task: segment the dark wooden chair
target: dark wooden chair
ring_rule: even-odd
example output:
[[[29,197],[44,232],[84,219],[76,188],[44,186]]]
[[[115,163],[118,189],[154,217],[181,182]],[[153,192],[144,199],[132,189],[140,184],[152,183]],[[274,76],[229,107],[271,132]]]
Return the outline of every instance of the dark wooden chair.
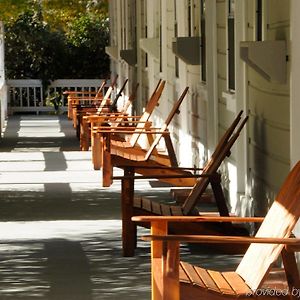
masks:
[[[96,99],[96,97],[73,97],[71,103],[70,103],[72,107],[72,113],[73,127],[78,131],[77,129],[79,125],[78,115],[83,114],[89,112],[102,112],[107,111],[111,103],[111,95],[115,87],[117,81],[118,75],[116,75],[111,81],[110,85],[103,96],[99,95]]]
[[[67,102],[68,110],[67,115],[69,120],[70,118],[70,121],[73,117],[72,105],[74,101],[78,101],[78,103],[80,99],[84,101],[92,102],[93,101],[104,96],[104,89],[106,85],[106,80],[103,80],[100,86],[97,91],[84,91],[86,90],[77,91],[67,90],[62,93],[67,96]]]
[[[137,216],[132,219],[138,222],[151,222],[151,235],[143,239],[151,241],[152,283],[152,300],[175,300],[212,299],[216,300],[227,299],[299,299],[300,281],[294,252],[300,251],[300,239],[292,238],[292,232],[300,216],[300,162],[298,162],[286,179],[265,218],[195,217],[181,217]],[[180,261],[179,242],[199,243],[203,245],[207,243],[228,244],[232,247],[241,244],[250,245],[235,271],[220,272],[213,270],[209,270]],[[217,222],[224,223],[233,221],[240,222],[262,222],[257,234],[253,237],[189,235],[168,235],[169,224],[177,223],[183,226],[190,223],[206,224],[208,222]],[[268,281],[270,272],[281,255],[283,266],[284,275],[282,280]]]
[[[126,127],[125,128],[115,128],[107,130],[101,126],[97,132],[101,133],[103,138],[103,148],[101,152],[102,160],[103,186],[107,187],[111,185],[113,180],[113,167],[124,167],[144,165],[147,166],[170,166],[177,167],[178,165],[175,153],[168,129],[168,127],[175,115],[175,114],[179,112],[179,108],[188,91],[187,87],[183,92],[180,97],[175,103],[166,120],[161,128],[146,127],[141,128],[138,124],[132,135],[133,138],[144,135],[146,136],[150,146],[146,150],[137,144],[132,145],[125,141],[116,140],[112,139],[112,134],[119,133],[125,133],[130,134]],[[166,146],[167,154],[162,153],[158,150],[158,146],[162,138],[164,138]]]
[[[110,122],[109,126],[105,126],[101,125],[95,126],[91,125],[91,137],[92,155],[94,167],[95,170],[99,170],[102,166],[103,152],[103,132],[107,137],[109,134],[109,139],[112,143],[116,142],[119,146],[125,149],[131,149],[137,145],[139,140],[144,132],[146,127],[152,124],[149,120],[156,106],[158,106],[159,101],[165,86],[165,81],[160,80],[157,85],[154,91],[148,101],[144,113],[140,116],[124,116],[126,117],[119,116],[116,121]]]
[[[211,185],[218,211],[221,216],[229,216],[229,212],[223,192],[221,184],[221,179],[218,170],[221,164],[230,153],[232,147],[238,137],[248,118],[242,119],[242,110],[235,119],[232,124],[224,134],[211,157],[207,162],[200,174],[196,175],[193,174],[185,168],[159,166],[156,157],[151,161],[151,165],[146,166],[142,164],[134,163],[130,160],[126,161],[123,160],[121,165],[117,165],[124,169],[124,177],[114,177],[122,180],[122,217],[123,253],[126,257],[134,255],[136,240],[136,225],[131,220],[132,216],[137,215],[168,215],[184,216],[195,215],[199,216],[200,212],[197,210],[196,206],[206,192],[209,184]],[[163,204],[147,198],[134,198],[134,181],[138,178],[155,178],[172,184],[176,186],[193,186],[187,197],[183,203],[179,205],[173,205]],[[171,232],[182,233],[191,228],[195,233],[208,234],[248,234],[248,232],[242,227],[231,224],[222,225],[210,223],[212,224],[191,224],[187,225],[183,228],[175,224],[171,227]],[[235,250],[241,253],[244,250],[242,246],[240,249]],[[134,176],[136,172],[145,176]],[[232,250],[219,248],[221,250]],[[139,224],[145,226],[148,224]]]
[[[88,151],[90,147],[91,141],[91,128],[95,128],[99,126],[103,126],[105,124],[113,122],[114,126],[120,125],[124,121],[131,117],[128,113],[128,109],[132,104],[136,97],[137,91],[139,84],[137,84],[128,98],[124,103],[121,109],[117,110],[117,102],[122,92],[127,81],[126,81],[119,92],[114,101],[110,107],[109,112],[103,112],[89,113],[81,117],[80,122],[80,148],[84,151]]]

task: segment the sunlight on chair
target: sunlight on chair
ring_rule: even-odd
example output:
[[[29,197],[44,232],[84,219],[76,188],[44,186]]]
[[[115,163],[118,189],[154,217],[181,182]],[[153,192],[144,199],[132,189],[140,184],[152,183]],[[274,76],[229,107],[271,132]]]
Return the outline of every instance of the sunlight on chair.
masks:
[[[228,178],[230,178],[229,183],[229,195],[231,210],[232,213],[236,212],[237,202],[237,167],[230,162],[228,162],[227,165],[228,174]]]

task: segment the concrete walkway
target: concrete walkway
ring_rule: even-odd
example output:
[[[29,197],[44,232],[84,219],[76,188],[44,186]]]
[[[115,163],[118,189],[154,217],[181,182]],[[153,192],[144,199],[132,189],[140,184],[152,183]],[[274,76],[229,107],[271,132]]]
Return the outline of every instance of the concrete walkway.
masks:
[[[101,174],[92,168],[90,152],[79,152],[79,145],[70,121],[64,116],[39,116],[26,115],[10,117],[4,135],[0,143],[0,299],[11,300],[22,299],[77,300],[150,299],[150,282],[149,245],[139,242],[136,258],[122,258],[121,253],[120,188],[118,181],[107,189],[101,187]],[[189,260],[201,260],[203,266],[213,266],[219,269],[229,266],[234,266],[239,260],[240,256],[232,256],[224,260],[222,256],[201,254],[190,256],[191,250],[183,247],[183,257]],[[152,194],[158,196],[166,194],[167,190],[162,188],[150,191],[150,185],[146,180],[136,184],[136,193]],[[140,235],[146,230],[139,230]]]

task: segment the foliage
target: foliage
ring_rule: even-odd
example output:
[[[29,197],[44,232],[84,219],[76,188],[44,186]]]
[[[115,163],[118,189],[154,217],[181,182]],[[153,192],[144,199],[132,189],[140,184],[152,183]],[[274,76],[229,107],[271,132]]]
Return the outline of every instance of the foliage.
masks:
[[[107,16],[108,10],[108,0],[0,0],[0,12],[1,20],[5,22],[17,19],[20,14],[25,11],[28,7],[35,8],[39,5],[42,9],[44,14],[45,21],[50,24],[52,28],[60,29],[64,28],[66,24],[78,16],[78,14],[89,13],[96,15],[103,14]]]
[[[62,105],[63,101],[61,93],[57,92],[54,92],[52,93],[46,97],[46,105],[49,106],[53,106],[57,114],[59,111],[59,107]]]
[[[108,1],[106,0],[52,0],[44,0],[43,3],[45,20],[49,23],[51,23],[52,27],[58,29],[62,30],[66,30],[66,26],[80,15],[88,13],[90,15],[96,16],[100,16],[106,18],[108,17]]]
[[[97,78],[101,74],[106,77],[109,66],[109,60],[105,52],[105,46],[108,45],[109,40],[108,21],[107,19],[97,19],[89,15],[82,15],[69,24],[66,32],[68,47],[69,45],[69,56],[76,65],[71,63],[69,72],[74,78],[75,74],[79,78]]]
[[[42,79],[45,87],[51,80],[62,78],[99,78],[107,75],[109,68],[108,58],[105,53],[105,47],[108,43],[109,34],[108,30],[107,7],[107,1],[83,0],[79,1],[65,0],[5,0],[1,0],[0,7],[0,15],[5,3],[18,7],[13,11],[19,15],[17,16],[12,13],[4,18],[5,22],[5,49],[6,71],[7,77],[12,79],[23,78],[37,78]],[[28,6],[25,8],[27,3],[32,3]]]
[[[26,11],[19,16],[19,17],[15,22],[9,23],[5,26],[5,53],[6,71],[7,77],[12,79],[17,78],[40,78],[46,86],[48,81],[57,78],[62,70],[60,64],[56,63],[56,60],[61,60],[64,56],[64,40],[62,35],[58,32],[52,32],[49,26],[43,22],[41,11]]]
[[[17,16],[25,10],[28,6],[30,4],[28,0],[1,0],[0,3],[0,11],[1,21],[3,21],[5,23],[10,20],[13,19],[17,18]]]

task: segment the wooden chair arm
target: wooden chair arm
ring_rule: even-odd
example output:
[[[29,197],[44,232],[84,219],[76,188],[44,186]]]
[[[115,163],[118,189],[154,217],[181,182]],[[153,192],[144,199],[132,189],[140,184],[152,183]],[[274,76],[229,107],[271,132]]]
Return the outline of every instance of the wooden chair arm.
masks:
[[[101,96],[97,97],[81,96],[72,96],[71,99],[71,101],[102,101],[103,99],[103,97]]]
[[[89,114],[85,114],[83,117],[84,120],[88,122],[95,122],[105,120],[105,121],[110,120],[110,119],[114,121],[117,118],[122,118],[124,114],[122,113],[119,114],[107,112],[102,112],[98,114],[96,114],[94,113],[90,115]]]
[[[300,252],[300,245],[285,245],[285,248],[287,252],[294,252],[292,253],[296,252]]]
[[[137,167],[132,167],[134,170],[134,168],[143,169],[161,169],[172,170],[176,170],[196,171],[202,171],[203,169],[203,168],[185,167],[181,167],[163,166],[154,166],[140,165]],[[124,166],[120,165],[121,168],[127,166]]]
[[[116,126],[106,126],[94,124],[92,128],[93,133],[109,133],[111,132],[112,134],[119,133],[125,133],[132,134],[139,133],[145,133],[144,129],[137,129],[135,125],[135,122],[129,122],[124,124],[124,122],[119,122],[116,116],[116,119],[106,119],[93,121],[91,122],[97,123],[101,122],[106,123],[110,123],[114,124],[115,123],[120,125]],[[145,132],[148,134],[154,134],[151,132]]]
[[[128,118],[133,119],[140,119],[141,117],[142,116],[130,115],[126,114],[128,113],[122,112],[106,112],[108,113],[98,112],[100,113],[95,113],[92,115],[87,116],[85,117],[95,116],[110,115],[110,114],[112,115],[116,115],[120,118],[124,118],[124,119]],[[144,121],[147,122],[152,122],[150,121]],[[141,120],[140,122],[142,122]]]
[[[263,222],[264,218],[262,217],[249,217],[217,216],[134,216],[131,221],[140,222],[184,222],[232,222],[243,223],[255,222],[259,223]]]
[[[134,134],[138,133],[139,134],[169,134],[169,132],[167,131],[156,131],[141,129],[141,130],[134,128],[134,130],[133,131],[131,127],[125,127],[122,131],[122,127],[120,126],[116,127],[109,127],[106,129],[102,129],[102,127],[93,131],[96,133],[109,133],[114,134],[119,133]],[[130,129],[132,130],[129,130]]]
[[[119,122],[122,124],[137,124],[142,123],[146,124],[151,125],[152,123],[148,121],[138,121],[130,120],[130,118],[128,117],[129,120],[123,120]],[[142,129],[145,130],[149,130],[145,128],[146,129],[141,128],[142,131]],[[119,116],[117,116],[115,117],[119,119]],[[120,128],[119,126],[118,128]]]
[[[137,122],[143,123],[142,121],[132,121],[137,119],[133,117],[135,116],[131,116],[126,113],[122,112],[98,112],[100,113],[95,112],[91,114],[87,114],[84,116],[83,117],[86,121],[90,121],[90,119],[97,120],[97,118],[101,119],[106,118],[111,118],[126,119],[121,121],[123,123],[139,123]],[[145,121],[144,123],[148,122],[151,124],[151,122],[149,121]]]
[[[104,116],[107,115],[116,115],[119,117],[117,118],[132,119],[140,119],[140,116],[133,116],[126,114],[128,113],[120,112],[115,112],[101,113],[101,111],[98,115],[99,115],[101,116],[103,114]],[[142,121],[135,121],[138,122],[144,122]],[[143,121],[146,122],[151,122],[149,121]],[[95,116],[97,116],[97,115],[96,113]]]
[[[117,133],[130,134],[137,134],[135,133],[142,134],[168,134],[168,133],[164,131],[150,132],[143,131],[139,131],[135,129],[136,130],[129,130],[129,128],[125,129],[127,130],[112,130],[114,131],[108,130],[95,130],[95,132],[100,133],[109,133],[113,134]],[[116,127],[119,128],[121,127]]]
[[[70,95],[83,94],[87,94],[96,95],[97,93],[97,91],[64,91],[63,94],[66,95]]]
[[[86,118],[101,118],[106,116],[110,117],[111,116],[118,116],[119,118],[123,118],[130,117],[123,112],[96,112],[94,113],[93,114],[84,116]]]
[[[170,175],[150,175],[142,176],[144,175],[128,176],[117,176],[111,177],[115,180],[130,179],[135,179],[133,180],[140,179],[174,179],[193,178],[208,177],[211,175],[204,173],[200,173],[202,174],[184,174],[174,175],[176,174]],[[122,166],[118,166],[121,168],[122,168]],[[139,168],[138,166],[137,169]]]
[[[103,131],[107,132],[116,133],[123,133],[124,131],[131,130],[130,133],[136,133],[145,132],[145,131],[145,129],[141,128],[139,129],[135,127],[129,126],[110,126],[100,125],[98,126],[96,125],[92,127],[94,132],[102,133]],[[133,128],[136,131],[132,132]],[[107,122],[107,120],[103,120],[106,122]],[[147,122],[142,122],[145,123],[149,123]],[[146,132],[147,133],[152,133],[150,132]],[[114,121],[115,120],[111,121],[114,122]]]
[[[199,235],[161,235],[163,236],[157,235],[147,235],[141,237],[145,241],[177,241],[191,243],[214,243],[247,244],[253,243],[266,244],[275,244],[294,245],[300,247],[300,239],[294,238],[283,238],[261,237],[255,237],[233,236],[221,236]]]

